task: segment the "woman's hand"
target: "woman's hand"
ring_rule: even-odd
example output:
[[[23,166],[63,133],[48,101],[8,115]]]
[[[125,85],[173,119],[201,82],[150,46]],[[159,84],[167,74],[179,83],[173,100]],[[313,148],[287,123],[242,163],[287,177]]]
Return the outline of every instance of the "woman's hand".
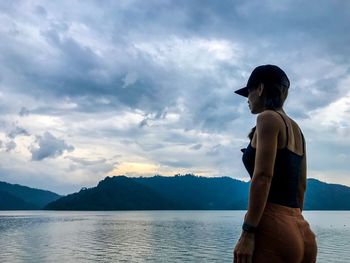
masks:
[[[253,233],[250,233],[243,231],[240,238],[237,243],[234,250],[234,263],[251,263],[253,255],[255,243],[255,237]]]

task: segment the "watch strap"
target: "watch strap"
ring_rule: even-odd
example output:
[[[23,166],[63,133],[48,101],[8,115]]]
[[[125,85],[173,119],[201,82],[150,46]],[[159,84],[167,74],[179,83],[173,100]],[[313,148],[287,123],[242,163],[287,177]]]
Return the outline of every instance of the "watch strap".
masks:
[[[255,233],[257,228],[258,227],[255,227],[246,223],[243,223],[242,228],[243,231],[250,233]]]

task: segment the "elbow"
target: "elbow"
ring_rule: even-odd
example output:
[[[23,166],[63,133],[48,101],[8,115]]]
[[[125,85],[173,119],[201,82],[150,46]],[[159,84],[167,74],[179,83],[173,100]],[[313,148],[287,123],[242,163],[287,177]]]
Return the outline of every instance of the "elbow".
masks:
[[[268,191],[269,187],[270,189],[272,179],[272,175],[264,174],[265,175],[259,174],[254,174],[254,175],[251,181],[251,191]]]
[[[255,183],[264,184],[271,184],[272,179],[273,175],[272,173],[264,172],[256,172],[258,173],[254,173],[252,180],[252,184],[254,181]]]

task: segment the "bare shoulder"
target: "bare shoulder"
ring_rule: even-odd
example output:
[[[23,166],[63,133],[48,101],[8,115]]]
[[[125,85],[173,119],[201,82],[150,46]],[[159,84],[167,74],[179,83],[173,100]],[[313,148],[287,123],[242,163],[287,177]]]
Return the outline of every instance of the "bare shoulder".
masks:
[[[276,112],[272,110],[265,110],[257,115],[256,128],[256,132],[255,132],[251,143],[253,147],[258,147],[256,146],[257,142],[257,140],[259,137],[261,142],[265,141],[269,143],[270,144],[278,135],[281,126],[279,118],[280,118]]]
[[[279,128],[280,124],[280,117],[278,113],[272,110],[265,110],[257,115],[257,127],[260,126],[268,127],[273,128]]]

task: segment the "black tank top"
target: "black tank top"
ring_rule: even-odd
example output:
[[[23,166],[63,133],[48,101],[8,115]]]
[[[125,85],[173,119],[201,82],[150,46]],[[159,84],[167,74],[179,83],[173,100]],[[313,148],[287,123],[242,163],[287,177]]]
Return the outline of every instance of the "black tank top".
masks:
[[[289,139],[288,134],[288,127],[285,120],[282,115],[282,114],[276,111],[282,118],[286,127],[286,131],[287,145],[281,149],[277,149],[273,176],[268,198],[268,202],[270,202],[294,208],[300,208],[298,200],[299,179],[301,175],[301,165],[303,157],[305,153],[305,142],[304,137],[301,131],[303,146],[303,155],[297,154],[287,148]],[[256,149],[252,147],[250,142],[247,148],[242,149],[243,154],[242,159],[245,166],[251,178],[252,178],[254,170],[256,151]]]

